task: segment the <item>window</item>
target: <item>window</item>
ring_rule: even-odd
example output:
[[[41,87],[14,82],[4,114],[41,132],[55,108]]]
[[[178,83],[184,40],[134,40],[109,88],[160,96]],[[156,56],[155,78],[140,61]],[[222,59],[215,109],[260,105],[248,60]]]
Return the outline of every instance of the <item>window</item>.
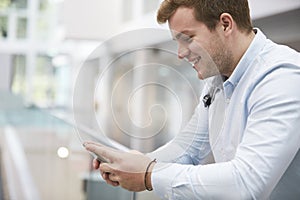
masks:
[[[39,3],[39,10],[42,11],[46,11],[49,6],[48,0],[40,0]]]
[[[38,55],[36,59],[36,65],[33,80],[33,102],[39,106],[44,107],[49,107],[58,106],[62,107],[66,106],[70,103],[69,101],[71,94],[71,84],[70,75],[71,71],[70,63],[68,55],[60,55],[53,58],[46,55]]]
[[[27,7],[27,0],[10,0],[12,6],[17,8],[20,9],[26,9]]]
[[[14,55],[12,59],[13,76],[12,81],[12,85],[11,89],[13,93],[23,95],[25,95],[26,87],[26,56],[24,55]]]
[[[27,34],[27,18],[21,17],[23,18],[18,18],[17,25],[17,37],[18,39],[22,39],[26,38]]]
[[[55,83],[53,75],[54,73],[54,69],[51,63],[52,58],[45,55],[38,55],[36,59],[36,63],[34,75],[33,80],[33,99],[34,103],[40,106],[45,107],[52,105],[55,97],[54,85]]]
[[[0,34],[1,32],[0,37],[0,39],[5,38],[7,38],[7,28],[8,30],[7,23],[7,17],[5,16],[0,16]]]

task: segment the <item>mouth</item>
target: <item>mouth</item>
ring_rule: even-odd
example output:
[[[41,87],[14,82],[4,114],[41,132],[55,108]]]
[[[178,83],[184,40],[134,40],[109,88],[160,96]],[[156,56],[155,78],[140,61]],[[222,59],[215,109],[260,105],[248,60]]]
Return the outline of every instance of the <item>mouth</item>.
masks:
[[[196,64],[201,60],[201,56],[200,56],[196,57],[196,58],[189,61],[193,66],[194,68]]]

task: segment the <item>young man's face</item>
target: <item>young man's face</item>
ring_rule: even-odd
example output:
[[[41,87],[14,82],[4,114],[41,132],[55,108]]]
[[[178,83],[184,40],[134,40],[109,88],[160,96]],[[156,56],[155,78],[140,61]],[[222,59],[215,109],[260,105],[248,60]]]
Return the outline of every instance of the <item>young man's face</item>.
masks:
[[[170,17],[169,22],[169,27],[171,31],[173,38],[177,41],[178,45],[178,57],[181,59],[185,58],[192,64],[194,69],[197,71],[199,79],[204,79],[216,75],[221,74],[229,68],[232,64],[233,57],[231,51],[227,50],[222,41],[222,39],[217,31],[210,31],[204,23],[200,22],[195,19],[193,9],[184,7],[179,7],[174,14]]]

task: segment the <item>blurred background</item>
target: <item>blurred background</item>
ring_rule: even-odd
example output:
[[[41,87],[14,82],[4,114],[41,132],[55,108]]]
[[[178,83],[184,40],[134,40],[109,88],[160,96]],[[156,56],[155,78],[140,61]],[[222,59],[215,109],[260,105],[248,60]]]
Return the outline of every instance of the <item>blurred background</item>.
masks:
[[[159,199],[151,193],[145,192],[136,194],[117,188],[113,188],[105,184],[98,173],[93,171],[91,167],[92,158],[82,147],[78,135],[89,137],[120,149],[132,148],[147,153],[171,140],[191,116],[196,105],[203,83],[199,81],[188,63],[176,59],[176,47],[171,40],[166,25],[157,25],[155,16],[161,0],[45,0],[0,0],[0,200],[90,200],[94,199],[109,200],[125,199],[150,200]],[[300,0],[249,0],[254,26],[259,28],[271,39],[300,51]],[[149,116],[144,116],[150,109],[151,126],[140,135],[135,126],[127,126],[128,112],[132,112],[133,118],[143,120],[138,122],[140,128],[149,121]],[[132,70],[137,65],[149,65],[150,62],[164,64],[159,69],[152,65],[146,70]],[[133,90],[136,94],[132,99],[131,111],[127,111],[128,96]],[[136,88],[142,84],[153,83],[157,83],[140,92]],[[119,58],[119,54],[146,46],[147,50],[136,50]],[[129,72],[130,76],[122,83],[117,82]],[[121,35],[129,34],[130,40],[120,38]],[[125,122],[117,126],[110,121]],[[109,65],[110,60],[117,57],[117,61]],[[152,109],[151,105],[161,105],[156,109]],[[177,91],[175,96],[171,91]],[[116,94],[115,99],[109,99]],[[108,107],[112,105],[113,111]]]

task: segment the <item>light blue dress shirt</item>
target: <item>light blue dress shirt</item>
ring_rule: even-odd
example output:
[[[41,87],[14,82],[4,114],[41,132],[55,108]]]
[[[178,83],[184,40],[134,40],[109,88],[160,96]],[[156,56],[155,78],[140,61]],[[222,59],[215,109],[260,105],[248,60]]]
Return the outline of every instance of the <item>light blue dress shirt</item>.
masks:
[[[214,77],[209,79],[201,96],[201,100],[187,126],[170,142],[149,155],[158,159],[152,174],[152,183],[155,193],[163,199],[182,200],[205,199],[239,200],[244,199],[300,199],[300,155],[299,151],[300,143],[300,54],[285,46],[278,45],[267,39],[259,29],[255,29],[256,35],[254,39],[232,74],[225,82],[219,77]],[[203,107],[202,98],[207,92],[211,94],[213,101],[209,107]]]

